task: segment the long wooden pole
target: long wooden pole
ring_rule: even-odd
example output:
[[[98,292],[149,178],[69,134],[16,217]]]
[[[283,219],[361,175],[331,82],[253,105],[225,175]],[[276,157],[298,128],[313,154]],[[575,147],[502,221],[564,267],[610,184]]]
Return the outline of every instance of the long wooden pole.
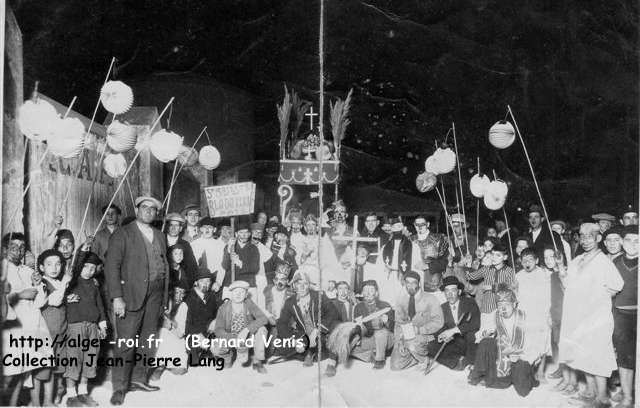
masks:
[[[319,56],[319,131],[320,147],[324,147],[324,55],[324,19],[325,7],[324,0],[320,0],[320,11],[318,52]],[[317,328],[318,332],[317,344],[318,356],[317,360],[318,398],[318,408],[322,408],[322,380],[321,367],[320,363],[322,359],[322,343],[320,334],[322,319],[322,294],[318,298],[318,324]],[[323,215],[323,167],[324,155],[320,153],[319,159],[318,194],[318,203],[320,221]],[[321,265],[321,246],[322,232],[318,236],[318,257],[319,279],[320,290],[322,290],[322,277],[323,277]],[[353,230],[353,235],[357,232]]]
[[[461,197],[460,197],[462,208],[462,212],[464,220],[465,220],[464,225],[464,230],[466,243],[466,247],[467,255],[470,255],[469,248],[468,231],[467,226],[465,209],[464,200],[464,193],[462,187],[461,175],[459,154],[458,151],[456,133],[455,127],[455,123],[452,122],[452,131],[456,156],[456,160],[458,173],[459,185],[460,193]]]

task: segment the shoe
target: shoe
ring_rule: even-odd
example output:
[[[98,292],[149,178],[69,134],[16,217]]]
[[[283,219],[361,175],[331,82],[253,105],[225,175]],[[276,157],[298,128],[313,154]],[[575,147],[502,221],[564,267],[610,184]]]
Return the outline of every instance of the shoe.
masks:
[[[156,368],[153,372],[150,378],[150,381],[154,381],[155,382],[160,380],[162,375],[164,372],[164,368]]]
[[[591,394],[584,394],[580,392],[570,398],[568,402],[570,405],[587,406],[593,405],[596,401],[596,399],[595,395]]]
[[[66,406],[69,407],[81,407],[85,406],[78,396],[74,397],[71,397],[67,399]]]
[[[622,390],[621,389],[613,393],[611,393],[611,397],[610,398],[612,402],[617,402],[615,403],[621,402],[624,398],[624,394]]]
[[[77,395],[77,399],[85,406],[95,407],[100,405],[88,394]]]
[[[563,380],[561,380],[561,381],[554,385],[552,388],[553,391],[560,392],[564,391],[569,385],[568,383],[567,383]]]
[[[467,383],[473,386],[475,386],[481,383],[483,379],[482,377],[478,378],[473,378],[469,377]]]
[[[152,385],[147,383],[137,382],[132,381],[129,388],[129,392],[138,391],[142,391],[149,392],[156,391],[160,390],[160,387]]]
[[[66,389],[63,387],[59,387],[56,393],[56,395],[54,399],[54,404],[58,406],[60,406],[63,400],[63,398],[66,394]]]
[[[548,374],[547,377],[549,379],[558,379],[562,378],[562,369],[560,366],[553,372]]]
[[[386,364],[386,360],[381,360],[379,361],[375,361],[373,365],[373,369],[377,370],[382,369],[384,368]]]
[[[121,390],[120,390],[113,392],[110,402],[111,405],[118,406],[123,404],[125,398],[126,392]]]
[[[453,370],[456,371],[462,371],[464,370],[466,366],[464,357],[460,357],[455,367],[453,367]]]
[[[252,362],[249,360],[246,361],[241,364],[242,367],[248,368],[246,367],[250,367],[252,366]]]
[[[312,353],[307,353],[305,356],[303,364],[303,367],[309,367],[313,366],[313,361],[314,357],[313,357]]]
[[[256,362],[258,363],[253,363],[253,366],[252,366],[254,370],[258,371],[258,373],[262,374],[266,374],[267,372],[267,371],[262,362]]]
[[[326,367],[325,374],[328,377],[332,377],[336,375],[336,366],[334,365],[329,365]]]

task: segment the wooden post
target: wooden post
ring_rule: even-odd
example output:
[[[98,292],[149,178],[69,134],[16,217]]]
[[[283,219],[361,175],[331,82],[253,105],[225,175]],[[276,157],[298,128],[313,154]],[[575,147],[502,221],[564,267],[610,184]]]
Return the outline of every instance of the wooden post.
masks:
[[[236,217],[234,216],[230,218],[231,229],[231,233],[234,238],[235,238],[235,225]],[[232,259],[231,266],[231,282],[235,282],[235,264]],[[234,244],[232,248],[230,248],[231,252],[231,255],[235,254],[235,241],[236,243],[238,239],[234,239]]]

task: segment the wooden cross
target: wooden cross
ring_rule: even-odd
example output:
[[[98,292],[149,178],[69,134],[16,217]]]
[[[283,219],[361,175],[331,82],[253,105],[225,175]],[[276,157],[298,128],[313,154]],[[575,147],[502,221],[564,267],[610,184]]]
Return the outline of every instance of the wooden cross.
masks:
[[[312,130],[314,129],[313,124],[314,121],[313,120],[314,116],[318,116],[318,113],[314,113],[313,106],[311,106],[310,111],[310,112],[305,114],[305,116],[309,116],[310,118],[310,130]]]

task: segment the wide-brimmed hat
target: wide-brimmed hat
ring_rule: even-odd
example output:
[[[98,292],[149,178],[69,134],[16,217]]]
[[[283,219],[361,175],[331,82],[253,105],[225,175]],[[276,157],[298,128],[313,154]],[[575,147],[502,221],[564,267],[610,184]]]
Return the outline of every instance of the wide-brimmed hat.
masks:
[[[197,271],[195,278],[196,281],[202,279],[208,278],[213,279],[213,275],[208,268],[204,267],[205,266],[200,266]]]

